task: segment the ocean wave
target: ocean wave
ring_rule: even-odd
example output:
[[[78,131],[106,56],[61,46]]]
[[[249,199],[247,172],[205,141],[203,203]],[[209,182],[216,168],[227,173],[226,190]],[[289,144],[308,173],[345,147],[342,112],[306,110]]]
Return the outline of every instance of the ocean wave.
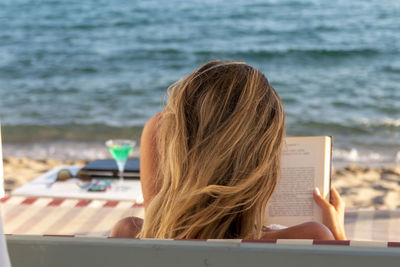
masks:
[[[339,136],[342,138],[349,139],[353,136],[359,136],[359,141],[364,140],[367,144],[370,137],[386,139],[387,141],[392,140],[392,142],[399,144],[399,139],[395,140],[397,136],[399,138],[400,118],[376,118],[372,119],[364,118],[348,118],[338,119],[334,118],[330,120],[326,119],[315,118],[307,120],[302,120],[299,114],[296,114],[292,112],[288,112],[288,116],[291,120],[287,124],[288,131],[292,135],[328,135]]]
[[[389,160],[394,161],[394,158],[392,158],[388,155],[384,155],[376,152],[366,152],[360,153],[357,149],[353,148],[348,150],[344,149],[337,148],[333,150],[333,159],[335,160],[348,162],[353,163],[359,163],[376,162],[374,163],[384,162]]]
[[[308,49],[296,49],[289,48],[285,49],[260,49],[238,50],[220,50],[216,51],[204,50],[198,50],[193,52],[195,55],[204,57],[205,56],[211,58],[231,58],[262,59],[269,59],[274,58],[289,57],[295,59],[304,60],[304,57],[309,57],[314,59],[319,58],[326,58],[337,59],[343,57],[353,57],[351,56],[364,57],[362,58],[376,56],[382,53],[388,53],[388,51],[384,52],[378,49],[370,48],[344,49],[326,49],[322,48]]]
[[[273,7],[277,7],[282,8],[280,7],[299,8],[304,8],[311,7],[316,5],[318,4],[314,1],[310,1],[292,0],[271,0],[267,1],[255,1],[255,3],[254,3],[250,1],[244,6],[251,8],[255,8],[259,9],[260,8]]]
[[[382,69],[382,71],[390,73],[399,74],[400,72],[400,67],[392,66],[384,66]]]
[[[3,142],[7,144],[20,143],[26,144],[31,143],[42,143],[44,140],[48,142],[56,142],[66,140],[77,142],[99,142],[112,138],[120,138],[118,139],[130,138],[139,139],[143,128],[143,126],[130,126],[120,127],[103,124],[79,124],[73,123],[71,124],[49,125],[3,125],[2,128]]]
[[[96,159],[111,158],[108,150],[103,142],[82,142],[60,141],[55,142],[43,142],[39,143],[17,144],[4,144],[3,149],[4,157],[16,157],[20,158],[25,157],[41,160],[48,159],[48,158],[60,160],[83,160],[87,161]],[[139,148],[135,147],[131,156],[135,157],[139,157]]]
[[[348,149],[338,148],[334,147],[333,152],[333,161],[338,167],[342,166],[356,164],[356,165],[379,166],[384,166],[386,165],[391,166],[396,165],[400,165],[400,151],[382,151],[361,150],[354,148]]]
[[[355,123],[337,122],[333,122],[318,120],[309,120],[305,121],[301,120],[297,120],[287,124],[288,130],[293,135],[300,135],[309,134],[313,135],[317,134],[317,135],[322,133],[328,135],[340,134],[343,135],[347,134],[366,135],[371,134],[370,129],[359,124]]]
[[[41,141],[43,142],[25,143],[5,143],[3,146],[4,157],[26,157],[41,160],[51,158],[61,160],[90,160],[110,157],[109,153],[103,141],[88,142],[74,141]],[[356,148],[346,149],[334,147],[333,150],[333,162],[338,166],[354,164],[365,165],[391,165],[400,164],[400,150],[394,153],[390,152],[362,151]],[[140,153],[140,147],[135,147],[132,156],[139,157]]]
[[[361,121],[362,125],[369,127],[387,127],[392,128],[390,127],[399,128],[400,126],[400,118],[384,118],[372,120],[373,119],[363,118]]]

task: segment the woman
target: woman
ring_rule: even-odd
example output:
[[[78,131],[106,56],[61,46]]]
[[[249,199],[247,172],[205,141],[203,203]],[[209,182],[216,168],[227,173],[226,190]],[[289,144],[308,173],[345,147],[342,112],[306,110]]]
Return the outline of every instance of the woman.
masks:
[[[113,228],[111,236],[118,237],[165,238],[240,238],[244,239],[279,238],[345,239],[343,224],[344,212],[344,205],[336,191],[332,192],[332,203],[328,203],[315,191],[314,198],[323,211],[325,226],[314,222],[307,223],[280,230],[273,230],[263,226],[265,209],[278,181],[280,170],[281,147],[285,131],[285,118],[282,104],[278,95],[261,72],[242,62],[211,61],[202,66],[170,87],[170,95],[168,104],[162,112],[151,119],[144,128],[141,143],[141,178],[145,209],[145,220],[130,217],[123,219]]]

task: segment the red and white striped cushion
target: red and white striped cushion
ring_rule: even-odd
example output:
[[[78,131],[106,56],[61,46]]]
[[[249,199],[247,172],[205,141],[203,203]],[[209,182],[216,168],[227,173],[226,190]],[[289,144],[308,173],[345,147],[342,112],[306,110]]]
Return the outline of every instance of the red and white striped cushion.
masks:
[[[20,196],[8,196],[0,200],[2,204],[4,227],[4,233],[9,234],[50,235],[83,236],[104,237],[109,235],[110,230],[115,223],[122,218],[129,216],[143,217],[144,213],[143,204],[132,201],[115,201],[99,200],[52,198],[32,198]],[[346,212],[346,217],[345,224],[347,236],[351,241],[348,245],[355,244],[362,245],[362,241],[382,241],[375,244],[380,246],[385,245],[395,246],[400,239],[400,210],[351,210]],[[335,241],[338,244],[346,244],[349,242]],[[311,244],[321,244],[325,242],[315,241]],[[302,242],[304,241],[295,240],[290,242]],[[250,241],[253,242],[270,242],[268,241]],[[277,242],[288,242],[287,240]]]
[[[31,198],[16,196],[9,196],[1,199],[2,205],[4,228],[5,234],[13,234],[44,235],[44,234],[67,235],[98,236],[108,236],[111,228],[119,219],[129,216],[143,217],[143,205],[135,203],[134,201],[117,201],[74,199],[50,198]]]

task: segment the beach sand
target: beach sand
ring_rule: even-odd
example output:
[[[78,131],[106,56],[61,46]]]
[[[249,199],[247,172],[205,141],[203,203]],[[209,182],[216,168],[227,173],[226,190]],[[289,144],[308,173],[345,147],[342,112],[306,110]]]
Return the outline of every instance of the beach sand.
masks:
[[[332,184],[340,193],[346,204],[346,208],[352,209],[359,208],[391,209],[400,208],[400,167],[371,167],[349,166],[344,168],[335,169],[333,173]],[[51,159],[41,160],[37,160],[29,158],[16,158],[8,157],[4,159],[4,169],[5,185],[6,193],[28,182],[43,173],[57,166],[64,165],[83,165],[87,162],[83,161],[63,161]]]
[[[346,204],[346,208],[363,208],[386,209],[393,209],[400,208],[400,167],[371,167],[349,166],[344,168],[338,169],[333,172],[332,185],[338,190]]]

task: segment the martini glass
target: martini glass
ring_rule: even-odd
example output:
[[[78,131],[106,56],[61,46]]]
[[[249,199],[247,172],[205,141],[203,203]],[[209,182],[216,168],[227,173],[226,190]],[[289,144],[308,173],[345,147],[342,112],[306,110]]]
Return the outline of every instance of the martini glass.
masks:
[[[121,188],[124,180],[123,175],[125,165],[130,153],[135,145],[136,145],[136,141],[132,140],[114,139],[106,141],[106,145],[117,164],[119,173],[119,181],[118,183]]]

